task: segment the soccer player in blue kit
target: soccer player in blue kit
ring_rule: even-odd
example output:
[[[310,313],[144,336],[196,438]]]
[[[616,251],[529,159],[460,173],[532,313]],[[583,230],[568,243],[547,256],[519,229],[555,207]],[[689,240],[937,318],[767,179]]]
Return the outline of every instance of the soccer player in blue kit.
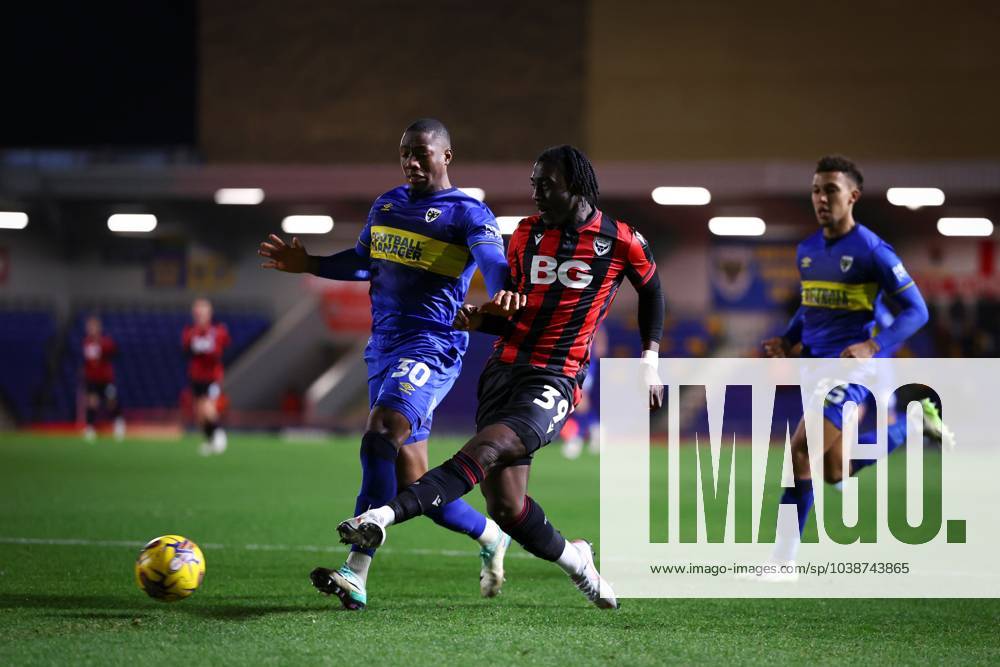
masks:
[[[855,163],[841,156],[826,156],[819,160],[813,179],[812,202],[820,230],[798,245],[796,262],[801,276],[801,304],[783,336],[763,341],[766,357],[785,357],[800,343],[803,357],[822,358],[866,358],[887,356],[928,321],[928,312],[921,294],[894,250],[871,230],[853,219],[853,208],[863,192],[863,176]],[[842,407],[848,400],[863,405],[867,393],[860,385],[848,384],[832,390],[824,406],[824,476],[826,483],[839,484],[842,480]],[[796,505],[800,536],[813,504],[814,495],[804,422],[800,422],[790,441],[795,486],[786,490],[780,503]],[[799,540],[779,538],[774,559],[781,564],[793,564]],[[888,296],[900,310],[886,327],[877,326],[876,311],[882,309],[877,303]],[[888,450],[905,443],[905,419],[889,427]],[[925,426],[941,428],[941,419],[931,401],[923,401]],[[773,580],[794,580],[797,576],[789,568]],[[851,472],[875,461],[854,461]],[[859,441],[875,442],[874,434],[861,434]]]
[[[475,266],[480,268],[491,296],[503,288],[509,274],[502,238],[490,208],[451,185],[446,171],[453,157],[449,133],[440,120],[420,119],[406,128],[399,146],[400,161],[407,183],[376,198],[356,246],[327,257],[310,256],[296,238],[288,245],[274,234],[260,246],[259,254],[269,260],[261,266],[294,273],[307,272],[329,279],[371,281],[372,333],[365,352],[369,381],[370,412],[361,445],[362,480],[354,514],[381,506],[428,471],[427,444],[434,410],[458,377],[470,335],[451,326],[466,295]],[[481,547],[480,590],[485,598],[498,595],[503,579],[503,559],[511,539],[498,526],[459,498],[427,514],[438,524],[476,539]],[[363,609],[367,604],[366,580],[374,551],[354,546],[340,569],[317,568],[309,575],[314,586],[323,593],[337,595],[346,609]]]

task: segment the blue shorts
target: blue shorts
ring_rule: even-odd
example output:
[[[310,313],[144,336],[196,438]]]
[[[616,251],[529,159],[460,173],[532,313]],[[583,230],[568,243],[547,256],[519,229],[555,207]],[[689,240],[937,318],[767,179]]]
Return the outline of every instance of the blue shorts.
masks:
[[[380,406],[394,410],[405,416],[410,423],[411,434],[404,445],[428,439],[430,433],[434,409],[445,397],[461,371],[463,355],[468,344],[468,335],[460,332],[453,334],[442,334],[427,332],[418,332],[390,337],[373,335],[366,348],[364,357],[368,368],[369,402],[371,407]]]
[[[867,404],[872,404],[869,400],[871,395],[868,389],[859,384],[847,384],[834,387],[829,391],[823,407],[824,418],[834,424],[839,430],[843,431],[843,407],[846,402],[855,402],[860,410]]]

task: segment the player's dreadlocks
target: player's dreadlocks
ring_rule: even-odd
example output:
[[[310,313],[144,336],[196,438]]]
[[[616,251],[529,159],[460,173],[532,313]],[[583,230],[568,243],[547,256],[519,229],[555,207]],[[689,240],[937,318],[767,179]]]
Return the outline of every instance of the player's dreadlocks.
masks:
[[[571,145],[561,145],[548,148],[539,155],[536,162],[544,162],[555,165],[560,168],[567,182],[569,192],[584,197],[596,210],[598,203],[599,189],[595,172],[591,163],[584,153]]]

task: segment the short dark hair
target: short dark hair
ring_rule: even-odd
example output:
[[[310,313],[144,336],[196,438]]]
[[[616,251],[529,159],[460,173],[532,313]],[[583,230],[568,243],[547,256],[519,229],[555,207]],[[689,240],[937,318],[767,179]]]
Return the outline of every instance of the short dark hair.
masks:
[[[429,133],[440,137],[450,144],[450,133],[444,124],[439,120],[432,118],[421,118],[414,121],[404,130],[404,134],[408,132]]]
[[[543,162],[557,166],[562,172],[566,180],[569,192],[584,197],[593,207],[597,209],[599,193],[598,183],[592,163],[582,151],[570,145],[561,145],[548,148],[539,155],[535,162]]]
[[[842,155],[833,154],[822,157],[817,163],[815,173],[828,172],[840,172],[845,174],[856,184],[859,191],[863,191],[863,185],[864,177],[859,167],[850,159]]]

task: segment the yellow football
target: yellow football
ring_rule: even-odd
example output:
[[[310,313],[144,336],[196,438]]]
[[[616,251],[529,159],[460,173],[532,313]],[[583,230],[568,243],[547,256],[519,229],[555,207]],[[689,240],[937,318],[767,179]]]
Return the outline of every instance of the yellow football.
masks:
[[[154,539],[144,546],[136,560],[135,573],[137,586],[151,597],[160,601],[171,602],[189,597],[202,583],[206,570],[205,558],[200,548],[193,542],[182,536],[176,535],[165,535]]]

